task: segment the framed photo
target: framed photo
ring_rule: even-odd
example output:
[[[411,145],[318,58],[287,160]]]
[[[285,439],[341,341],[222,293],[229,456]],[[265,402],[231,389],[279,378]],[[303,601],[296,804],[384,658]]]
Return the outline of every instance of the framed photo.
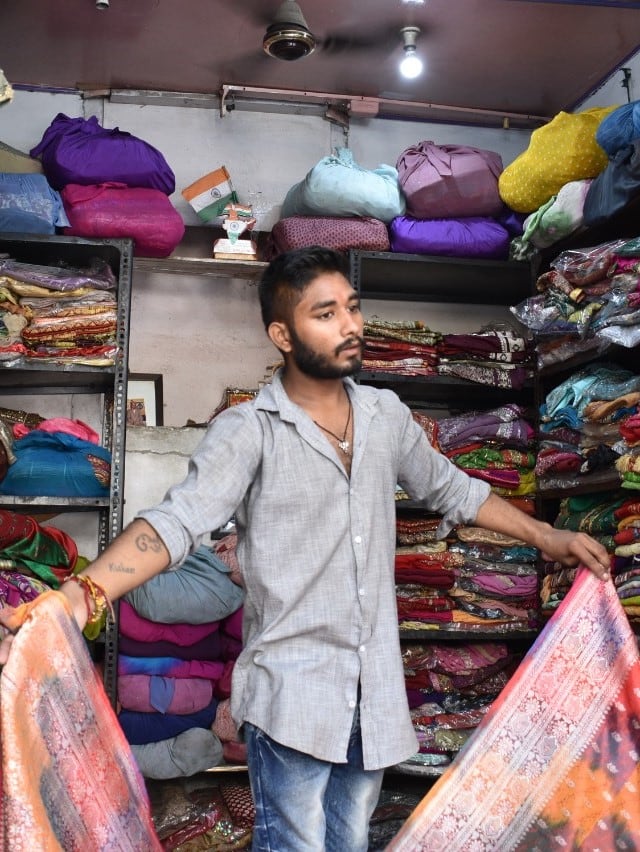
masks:
[[[127,390],[127,426],[163,426],[163,386],[161,374],[134,374],[129,374]]]

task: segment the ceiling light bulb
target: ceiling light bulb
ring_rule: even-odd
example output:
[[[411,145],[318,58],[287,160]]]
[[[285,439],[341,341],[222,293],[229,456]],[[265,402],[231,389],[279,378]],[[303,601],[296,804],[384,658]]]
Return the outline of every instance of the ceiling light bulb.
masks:
[[[422,73],[423,67],[422,60],[417,56],[415,48],[416,47],[408,46],[404,48],[405,55],[399,65],[400,73],[407,79],[413,79],[417,77]]]

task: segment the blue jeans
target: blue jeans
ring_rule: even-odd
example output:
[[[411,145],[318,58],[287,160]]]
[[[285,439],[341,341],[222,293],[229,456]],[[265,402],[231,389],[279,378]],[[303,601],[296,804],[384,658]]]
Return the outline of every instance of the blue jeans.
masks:
[[[347,763],[339,764],[323,761],[279,744],[253,725],[245,724],[243,729],[248,751],[249,775],[256,813],[253,837],[252,852],[367,852],[369,821],[379,799],[384,770],[363,770],[362,749],[358,712],[356,711],[347,754]]]

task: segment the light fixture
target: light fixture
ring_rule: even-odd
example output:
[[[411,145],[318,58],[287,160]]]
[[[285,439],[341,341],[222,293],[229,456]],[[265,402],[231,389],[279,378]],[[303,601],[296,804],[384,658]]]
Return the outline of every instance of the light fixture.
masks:
[[[400,73],[407,79],[413,79],[417,77],[422,73],[423,67],[423,63],[416,51],[416,44],[417,38],[420,32],[419,28],[415,26],[406,26],[401,29],[401,33],[403,40],[403,51],[404,55],[399,66]]]
[[[263,49],[267,55],[280,60],[293,61],[308,56],[316,48],[316,39],[310,31],[299,6],[294,0],[285,0],[277,11],[272,24],[267,28],[263,41]]]

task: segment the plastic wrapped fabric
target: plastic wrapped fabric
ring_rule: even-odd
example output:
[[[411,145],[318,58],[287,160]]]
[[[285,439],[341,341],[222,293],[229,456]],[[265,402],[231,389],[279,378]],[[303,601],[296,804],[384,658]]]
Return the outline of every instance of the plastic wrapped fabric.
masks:
[[[640,195],[640,139],[618,150],[604,170],[593,180],[585,197],[583,216],[585,225],[591,227],[603,224],[620,212]]]
[[[0,173],[0,230],[11,232],[27,232],[53,234],[56,228],[65,226],[69,224],[59,192],[51,188],[45,176],[40,174]],[[40,231],[35,229],[41,227]]]

